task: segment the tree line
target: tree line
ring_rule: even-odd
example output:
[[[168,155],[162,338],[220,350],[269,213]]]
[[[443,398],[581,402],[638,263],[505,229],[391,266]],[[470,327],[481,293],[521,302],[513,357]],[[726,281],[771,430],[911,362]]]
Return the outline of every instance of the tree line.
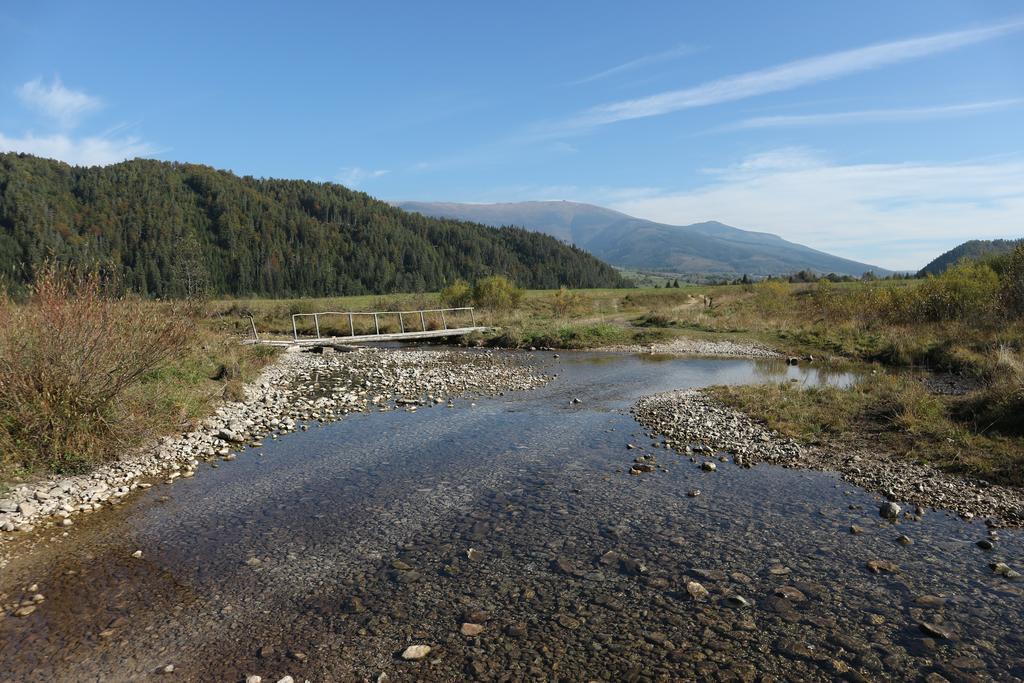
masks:
[[[139,159],[103,167],[77,167],[24,154],[0,153],[0,276],[13,288],[32,281],[39,268],[50,262],[109,271],[134,290],[150,297],[175,298],[203,294],[237,296],[315,296],[436,291],[459,278],[471,281],[502,274],[520,287],[535,288],[625,286],[629,284],[610,266],[583,251],[545,235],[516,228],[492,228],[478,224],[409,213],[366,195],[332,183],[246,177],[200,165]]]

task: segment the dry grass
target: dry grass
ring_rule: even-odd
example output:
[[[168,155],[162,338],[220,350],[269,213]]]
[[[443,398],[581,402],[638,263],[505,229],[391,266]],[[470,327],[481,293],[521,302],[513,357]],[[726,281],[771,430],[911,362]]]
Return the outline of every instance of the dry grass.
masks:
[[[994,429],[980,430],[962,417],[974,404],[992,407],[988,389],[963,397],[937,395],[929,391],[918,375],[911,373],[879,373],[870,376],[848,388],[816,387],[801,388],[786,384],[756,386],[714,387],[710,390],[716,398],[764,422],[772,428],[806,443],[879,452],[892,452],[908,458],[932,463],[947,471],[983,477],[995,483],[1024,486],[1024,448],[1015,434]]]
[[[0,477],[8,478],[41,471],[67,473],[84,471],[96,463],[113,460],[148,438],[187,426],[205,415],[214,401],[268,360],[264,352],[240,347],[236,340],[203,327],[201,306],[190,303],[160,303],[117,293],[97,275],[74,276],[51,269],[41,274],[23,302],[0,297]]]
[[[156,305],[131,296],[109,296],[97,274],[76,278],[65,277],[52,270],[41,274],[22,306],[4,298],[0,304],[0,444],[5,465],[30,469],[41,466],[54,471],[77,471],[89,463],[114,456],[153,429],[155,417],[143,409],[144,397],[140,391],[145,375],[182,355],[191,343],[194,328],[183,306]]]

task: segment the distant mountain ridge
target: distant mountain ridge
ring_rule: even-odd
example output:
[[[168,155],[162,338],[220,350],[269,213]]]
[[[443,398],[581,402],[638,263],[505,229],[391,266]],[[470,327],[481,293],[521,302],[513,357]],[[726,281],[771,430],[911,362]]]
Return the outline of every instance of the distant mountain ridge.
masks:
[[[1011,251],[1018,245],[1024,243],[1024,238],[1015,240],[998,239],[994,240],[971,240],[963,243],[937,257],[919,271],[919,275],[938,275],[961,260],[967,258],[974,259],[990,255]]]
[[[706,274],[728,276],[746,274],[762,276],[793,273],[802,270],[858,276],[870,270],[882,276],[891,272],[875,266],[839,257],[782,239],[774,234],[744,230],[713,221],[677,226],[653,222],[594,205],[564,201],[537,201],[513,203],[481,204],[404,201],[395,204],[401,208],[430,216],[464,219],[497,227],[513,225],[548,234],[575,245],[614,265],[625,268],[685,274]]]

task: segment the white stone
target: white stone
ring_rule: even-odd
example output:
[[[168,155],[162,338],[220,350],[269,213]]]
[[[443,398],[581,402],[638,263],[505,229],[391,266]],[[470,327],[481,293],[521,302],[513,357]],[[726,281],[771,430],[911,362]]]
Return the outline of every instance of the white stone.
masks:
[[[430,652],[432,648],[427,645],[414,645],[406,648],[401,655],[404,660],[418,660],[427,656]]]

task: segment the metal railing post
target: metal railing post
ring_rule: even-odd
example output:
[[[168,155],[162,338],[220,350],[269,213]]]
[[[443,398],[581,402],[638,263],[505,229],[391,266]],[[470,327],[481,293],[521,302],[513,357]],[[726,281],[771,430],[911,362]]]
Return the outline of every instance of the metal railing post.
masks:
[[[298,339],[296,320],[296,316],[294,315],[292,316],[293,328],[293,338],[296,342]]]
[[[321,339],[319,324],[319,314],[314,314],[314,319],[317,339]]]
[[[426,329],[424,315],[424,311],[421,310],[419,313],[420,313],[422,331],[426,332]]]
[[[379,326],[378,315],[375,311],[374,315],[373,313],[375,325],[376,335],[380,335]]]
[[[353,315],[350,311],[348,314],[350,325],[350,330],[351,336],[355,336],[354,330],[354,326]]]
[[[257,330],[255,324],[253,316],[250,313],[249,317],[253,334],[254,341],[258,342],[259,338]]]
[[[444,313],[444,309],[443,309],[439,311],[442,319],[443,327],[446,331],[448,329],[447,326],[445,317]]]
[[[470,308],[472,322],[472,326],[476,328],[475,315],[475,310],[472,308]]]
[[[400,329],[401,333],[405,332],[404,326],[403,315],[401,311],[397,314],[399,315]]]

